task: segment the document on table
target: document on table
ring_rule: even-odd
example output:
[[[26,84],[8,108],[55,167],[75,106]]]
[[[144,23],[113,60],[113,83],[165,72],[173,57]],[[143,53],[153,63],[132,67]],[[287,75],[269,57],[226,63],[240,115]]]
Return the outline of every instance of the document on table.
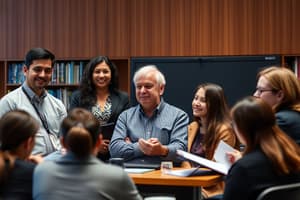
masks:
[[[155,169],[143,168],[127,168],[123,169],[128,173],[131,173],[140,174],[152,171],[156,170]]]
[[[181,169],[177,169],[171,170],[173,169],[165,170],[164,173],[165,174],[177,176],[184,177],[194,176],[198,176],[211,175],[216,174],[216,172],[209,169],[203,168],[196,167],[198,168]]]

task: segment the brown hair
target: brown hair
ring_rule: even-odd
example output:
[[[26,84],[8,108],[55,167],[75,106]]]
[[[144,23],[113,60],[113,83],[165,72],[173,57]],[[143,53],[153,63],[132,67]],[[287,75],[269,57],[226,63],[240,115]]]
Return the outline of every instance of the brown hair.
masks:
[[[92,113],[84,109],[80,108],[74,108],[69,112],[67,117],[63,121],[61,127],[61,133],[64,138],[67,149],[74,153],[77,157],[82,158],[87,157],[91,152],[96,143],[100,133],[100,125],[99,123]]]
[[[246,144],[244,153],[246,154],[252,151],[257,148],[260,148],[264,153],[272,162],[275,170],[280,174],[288,174],[300,171],[300,149],[298,145],[290,138],[283,132],[282,132],[276,124],[276,119],[273,111],[271,107],[261,99],[253,97],[248,97],[238,102],[232,109],[231,112],[232,117],[237,128],[239,132],[245,140]]]
[[[8,152],[14,152],[19,146],[21,144],[29,138],[34,137],[39,128],[37,121],[29,114],[25,111],[21,110],[15,110],[5,113],[0,120],[0,141],[1,145],[0,158],[0,185],[5,182],[10,172],[14,166],[14,158]]]
[[[218,144],[217,143],[218,134],[221,134],[221,129],[224,125],[228,127],[234,136],[234,134],[230,124],[230,119],[229,110],[223,89],[218,85],[209,83],[200,84],[197,88],[195,93],[201,88],[203,88],[205,92],[205,99],[207,107],[207,123],[208,121],[206,133],[204,136],[204,147],[206,151],[206,156],[208,159],[212,159],[214,153],[213,151]],[[201,125],[201,120],[200,123]]]
[[[270,86],[275,92],[277,91],[281,91],[284,93],[284,97],[281,103],[274,108],[275,112],[282,108],[289,108],[296,111],[300,112],[300,86],[298,78],[295,75],[292,71],[286,68],[280,67],[271,66],[271,67],[266,68],[259,72],[257,76],[258,79],[262,76],[266,78],[268,81]]]

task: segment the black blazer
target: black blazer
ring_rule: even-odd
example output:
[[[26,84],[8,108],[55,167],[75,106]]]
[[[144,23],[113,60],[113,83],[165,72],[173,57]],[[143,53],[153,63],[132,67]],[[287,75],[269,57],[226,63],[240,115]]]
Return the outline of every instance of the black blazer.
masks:
[[[109,120],[108,119],[108,123],[113,122],[115,123],[117,120],[120,113],[130,107],[128,94],[124,92],[120,91],[112,93],[110,95],[112,103],[112,107],[111,116]],[[84,108],[90,111],[93,105],[89,105],[88,107],[85,107],[81,104],[80,99],[81,93],[78,89],[77,91],[73,92],[71,97],[69,110],[78,107]]]
[[[257,196],[265,189],[272,186],[291,183],[300,182],[300,174],[294,174],[282,176],[278,176],[275,171],[270,161],[264,154],[261,150],[257,149],[256,150],[243,156],[240,160],[233,164],[227,175],[226,179],[225,192],[224,190],[223,200],[256,200]]]
[[[112,103],[112,107],[111,116],[108,121],[107,123],[109,123],[113,122],[114,124],[115,125],[119,115],[122,112],[128,108],[130,107],[128,94],[124,92],[120,91],[116,92],[114,92],[110,94],[111,99]],[[74,92],[73,92],[71,97],[69,110],[70,110],[77,107],[84,108],[90,111],[93,105],[85,106],[82,105],[80,101],[81,92],[78,90]],[[98,156],[100,159],[105,161],[109,159],[109,155],[110,154],[104,155],[99,154]]]
[[[278,111],[275,115],[276,115],[276,121],[278,126],[288,135],[299,145],[300,145],[300,113],[296,111],[286,109]]]

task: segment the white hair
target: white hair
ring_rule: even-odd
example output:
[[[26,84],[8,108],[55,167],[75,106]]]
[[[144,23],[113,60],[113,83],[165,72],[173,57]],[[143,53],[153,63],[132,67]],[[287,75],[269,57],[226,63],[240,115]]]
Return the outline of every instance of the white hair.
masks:
[[[160,70],[158,69],[156,65],[147,65],[138,69],[135,73],[133,79],[134,84],[136,85],[137,80],[141,77],[146,75],[152,72],[155,72],[155,76],[156,80],[159,85],[166,85],[166,81],[164,76]]]

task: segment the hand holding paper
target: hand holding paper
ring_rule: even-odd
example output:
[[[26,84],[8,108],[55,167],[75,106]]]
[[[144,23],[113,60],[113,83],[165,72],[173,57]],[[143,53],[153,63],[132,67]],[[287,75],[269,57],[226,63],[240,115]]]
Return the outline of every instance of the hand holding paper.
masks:
[[[221,173],[227,175],[229,168],[230,170],[231,164],[228,159],[226,154],[229,152],[235,151],[236,150],[224,142],[222,141],[221,141],[218,146],[216,150],[214,156],[214,160],[215,158],[216,162],[206,159],[181,150],[177,150],[177,154],[189,160],[193,161],[211,169]]]

